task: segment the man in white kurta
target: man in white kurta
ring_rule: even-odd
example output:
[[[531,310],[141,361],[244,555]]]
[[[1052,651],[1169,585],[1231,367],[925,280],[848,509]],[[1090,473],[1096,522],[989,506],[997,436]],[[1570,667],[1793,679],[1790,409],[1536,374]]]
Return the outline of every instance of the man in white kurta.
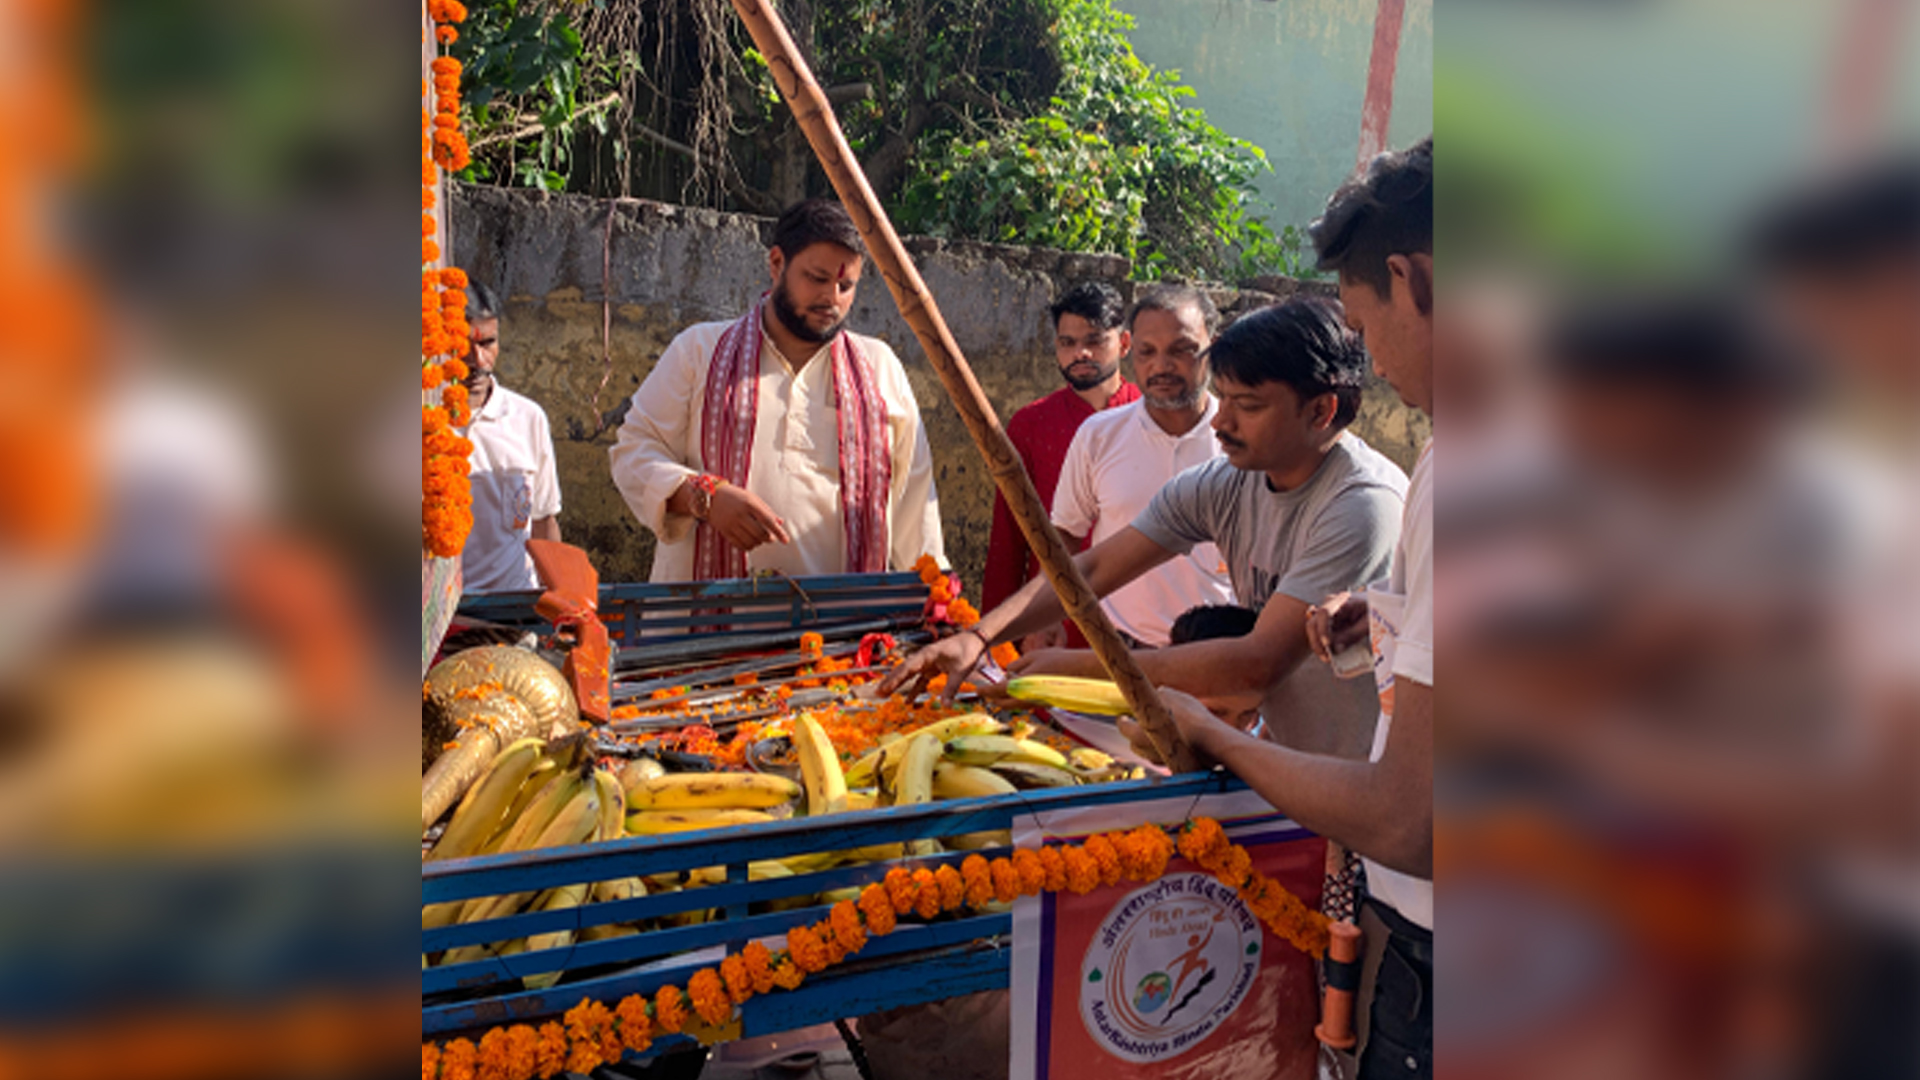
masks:
[[[774,571],[794,576],[840,573],[863,568],[849,548],[848,522],[880,508],[847,505],[841,489],[856,464],[886,487],[884,514],[871,517],[878,527],[864,568],[908,569],[924,553],[945,564],[930,448],[904,367],[887,343],[842,329],[860,271],[859,238],[836,205],[813,200],[789,211],[776,226],[770,262],[774,287],[750,316],[753,322],[698,323],[675,337],[635,395],[611,453],[614,480],[633,513],[658,537],[650,580],[679,581],[722,574],[695,572],[699,533],[711,527],[733,553],[745,554],[743,573]],[[746,462],[710,463],[707,425],[715,413],[708,383],[728,332],[753,333],[758,354],[757,377],[738,391],[739,424],[751,415],[751,434],[739,440]],[[870,439],[868,454],[885,454],[885,461],[842,463],[856,411],[840,409],[835,348],[847,348],[858,359],[869,402],[884,406],[884,439]]]

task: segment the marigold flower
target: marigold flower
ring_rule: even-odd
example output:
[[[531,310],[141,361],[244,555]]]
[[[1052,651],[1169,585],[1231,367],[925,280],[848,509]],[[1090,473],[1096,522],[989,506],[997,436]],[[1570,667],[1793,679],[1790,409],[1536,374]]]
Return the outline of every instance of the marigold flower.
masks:
[[[724,958],[721,964],[720,972],[725,984],[726,993],[734,1004],[745,1004],[753,995],[752,979],[744,959],[738,954],[730,954]]]
[[[905,915],[914,910],[918,894],[918,887],[909,871],[900,867],[895,867],[888,870],[884,878],[884,883],[888,896],[897,915]]]
[[[1063,849],[1062,856],[1065,863],[1066,877],[1066,887],[1076,894],[1083,895],[1089,892],[1098,885],[1100,876],[1098,864],[1083,850],[1077,846],[1070,846]]]
[[[439,1074],[440,1054],[439,1048],[434,1042],[422,1043],[422,1080],[437,1080]]]
[[[1004,857],[991,860],[990,870],[995,899],[1002,903],[1010,902],[1019,896],[1018,877],[1010,860]]]
[[[515,1024],[508,1029],[508,1057],[507,1072],[511,1080],[533,1080],[538,1070],[538,1049],[540,1042],[540,1035],[533,1027],[523,1024]]]
[[[477,1056],[477,1049],[471,1041],[463,1038],[448,1043],[443,1051],[441,1063],[441,1077],[445,1080],[474,1080],[476,1074]]]
[[[969,907],[984,907],[993,897],[993,871],[988,871],[986,855],[968,855],[960,864],[960,877],[966,886],[966,899]]]
[[[709,1026],[719,1026],[731,1017],[732,1007],[719,974],[713,968],[702,968],[689,979],[688,994],[697,1015]]]
[[[797,989],[804,981],[805,974],[792,959],[790,955],[783,955],[783,958],[773,967],[772,974],[775,985],[787,990]]]
[[[1020,658],[1017,647],[1011,642],[1004,642],[991,648],[990,653],[993,660],[1003,668],[1007,668]]]
[[[1221,864],[1215,871],[1216,875],[1229,886],[1237,888],[1247,880],[1247,876],[1251,871],[1251,857],[1244,847],[1237,845],[1230,845]]]
[[[799,646],[801,653],[809,655],[818,655],[822,652],[824,644],[823,636],[816,632],[806,632],[801,635]]]
[[[687,1017],[683,995],[677,986],[667,985],[660,988],[655,994],[653,1016],[656,1024],[663,1033],[676,1034],[682,1031]]]
[[[934,870],[934,878],[940,892],[940,901],[942,909],[948,911],[956,910],[962,906],[966,892],[966,884],[960,872],[948,863]]]
[[[505,1080],[507,1060],[507,1036],[504,1029],[496,1027],[484,1033],[477,1045],[476,1080]]]
[[[796,927],[788,931],[787,938],[788,951],[795,965],[803,972],[813,974],[825,969],[830,963],[828,946],[819,937],[813,929],[806,927]]]
[[[866,886],[860,894],[859,905],[869,934],[881,936],[891,933],[895,926],[896,912],[885,887],[877,883]]]
[[[536,1050],[536,1075],[544,1080],[549,1080],[565,1071],[569,1047],[566,1031],[558,1022],[549,1021],[541,1026],[538,1032],[539,1041]]]
[[[1059,847],[1050,845],[1041,847],[1037,854],[1046,877],[1042,886],[1046,892],[1058,892],[1067,888],[1066,863]]]
[[[843,900],[835,904],[830,911],[829,921],[835,940],[842,945],[849,954],[859,952],[865,945],[867,936],[856,908],[853,902]]]
[[[918,890],[914,909],[916,914],[923,919],[930,920],[938,916],[941,910],[941,897],[938,884],[932,871],[921,867],[913,872],[913,881]]]
[[[1043,890],[1046,878],[1046,871],[1039,855],[1031,849],[1021,848],[1013,852],[1011,859],[1017,880],[1019,894],[1023,896],[1037,895]]]
[[[438,42],[444,45],[450,45],[458,40],[458,31],[452,26],[438,26],[435,31]]]
[[[1121,877],[1120,857],[1117,849],[1106,834],[1096,834],[1087,838],[1083,845],[1085,851],[1092,858],[1099,869],[1100,881],[1102,885],[1109,886],[1117,884]]]
[[[1204,866],[1211,862],[1229,843],[1218,822],[1210,818],[1198,818],[1190,822],[1180,835],[1177,846],[1179,854],[1197,864]]]
[[[742,949],[740,957],[748,973],[751,984],[755,993],[763,994],[769,992],[774,986],[772,975],[772,952],[760,942],[751,942]]]

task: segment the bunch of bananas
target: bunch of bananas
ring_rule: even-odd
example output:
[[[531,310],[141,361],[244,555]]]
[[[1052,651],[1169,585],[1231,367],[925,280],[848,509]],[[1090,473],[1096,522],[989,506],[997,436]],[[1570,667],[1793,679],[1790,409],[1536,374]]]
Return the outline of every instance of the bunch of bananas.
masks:
[[[536,737],[517,740],[499,752],[469,789],[426,858],[430,861],[612,840],[625,836],[626,795],[617,775],[594,764],[585,735],[574,735],[549,743]],[[612,901],[647,895],[645,884],[638,877],[567,885],[541,891],[498,895],[428,905],[423,908],[422,930],[505,917],[527,911],[550,911],[579,906],[589,900]],[[570,928],[511,941],[462,946],[446,951],[439,961],[446,964],[565,947],[576,939]],[[526,976],[529,989],[549,987],[561,977],[559,971]]]

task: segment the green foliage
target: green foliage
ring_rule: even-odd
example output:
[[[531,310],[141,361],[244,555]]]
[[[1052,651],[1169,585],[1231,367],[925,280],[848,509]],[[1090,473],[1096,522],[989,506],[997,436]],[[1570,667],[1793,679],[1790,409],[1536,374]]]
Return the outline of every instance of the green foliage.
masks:
[[[565,10],[520,0],[493,0],[472,4],[451,53],[463,63],[462,91],[471,143],[481,150],[489,141],[502,145],[499,154],[475,154],[473,164],[460,175],[466,181],[488,181],[508,172],[508,183],[559,191],[568,186],[577,123],[583,118],[578,99],[587,62],[581,37]],[[605,132],[605,108],[585,110],[588,122]],[[533,129],[522,139],[513,136],[524,129]]]
[[[1126,38],[1133,20],[1103,0],[797,0],[781,7],[823,87],[845,90],[835,110],[849,142],[902,231],[1127,256],[1142,279],[1170,276],[1224,280],[1304,271],[1301,237],[1291,226],[1275,232],[1256,206],[1253,183],[1269,167],[1260,148],[1214,128],[1176,72],[1155,70],[1138,58]],[[825,180],[796,134],[764,59],[724,3],[702,0],[473,0],[455,52],[465,63],[475,160],[467,179],[593,193],[696,199],[767,214],[801,195],[825,193]],[[631,128],[607,131],[613,96]]]
[[[1136,275],[1229,278],[1300,270],[1299,238],[1290,228],[1278,236],[1253,212],[1252,181],[1268,164],[1259,147],[1223,133],[1185,101],[1195,95],[1174,72],[1156,71],[1138,59],[1124,35],[1133,22],[1105,0],[1058,0],[1052,32],[1063,75],[1045,111],[1005,125],[987,137],[923,146],[897,208],[904,229],[1081,251],[1117,252],[1134,260]]]

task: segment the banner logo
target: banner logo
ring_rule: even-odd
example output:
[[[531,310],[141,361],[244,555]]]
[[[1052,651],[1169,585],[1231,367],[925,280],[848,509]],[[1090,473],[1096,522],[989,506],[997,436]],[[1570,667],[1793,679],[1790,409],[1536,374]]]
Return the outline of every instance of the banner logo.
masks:
[[[1239,1008],[1259,972],[1262,927],[1233,891],[1205,873],[1173,874],[1122,898],[1103,918],[1081,965],[1080,1012],[1088,1034],[1107,1052],[1129,1062],[1156,1062],[1179,1056],[1200,1043]]]

